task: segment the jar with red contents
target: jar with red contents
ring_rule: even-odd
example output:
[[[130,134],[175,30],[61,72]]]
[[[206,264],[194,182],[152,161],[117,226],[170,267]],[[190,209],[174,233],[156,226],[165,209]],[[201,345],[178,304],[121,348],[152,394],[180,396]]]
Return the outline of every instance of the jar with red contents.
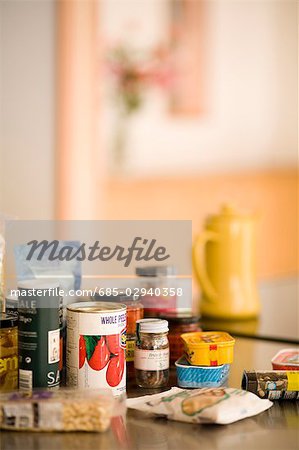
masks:
[[[136,276],[138,279],[138,286],[143,293],[142,294],[141,300],[144,307],[145,317],[152,318],[156,318],[159,314],[163,314],[175,312],[177,307],[177,295],[176,293],[178,286],[177,274],[178,272],[176,267],[168,265],[159,265],[157,266],[148,266],[136,267],[135,272]]]
[[[199,317],[195,316],[188,312],[184,313],[177,312],[172,314],[159,315],[159,318],[167,320],[169,325],[169,331],[168,335],[170,351],[170,362],[173,363],[183,355],[184,351],[183,341],[181,339],[181,334],[188,332],[202,331],[199,325]]]
[[[127,371],[127,375],[130,379],[134,374],[134,355],[136,339],[136,322],[144,317],[144,313],[143,306],[139,299],[139,296],[133,295],[134,294],[129,295],[132,289],[118,288],[117,292],[114,288],[113,292],[116,292],[116,295],[102,296],[96,295],[95,300],[101,299],[101,301],[108,301],[115,302],[126,305],[127,309],[126,311],[127,317],[126,342],[126,355]]]

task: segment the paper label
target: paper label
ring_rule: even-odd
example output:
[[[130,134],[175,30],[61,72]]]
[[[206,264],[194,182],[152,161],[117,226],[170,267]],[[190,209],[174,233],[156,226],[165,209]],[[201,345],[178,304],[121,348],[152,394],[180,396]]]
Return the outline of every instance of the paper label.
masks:
[[[127,337],[126,344],[126,361],[128,362],[132,362],[134,361],[135,343],[135,338],[131,339],[128,339]]]
[[[164,370],[169,368],[169,349],[155,350],[146,350],[135,348],[134,364],[135,368],[139,370],[150,370],[148,371]]]
[[[289,371],[287,372],[288,384],[288,391],[299,391],[299,371]]]
[[[126,389],[126,363],[125,359],[126,339],[126,313],[124,309],[113,312],[106,311],[91,313],[84,313],[67,310],[67,344],[66,357],[67,379],[67,386],[71,387],[86,388],[106,388],[111,389],[114,395],[121,395]]]
[[[60,358],[60,331],[61,330],[58,329],[54,330],[48,331],[48,364],[51,364],[59,362]]]
[[[29,370],[19,369],[19,386],[20,390],[31,390],[33,386],[33,375],[32,371]]]
[[[27,403],[25,404],[11,402],[3,406],[4,417],[3,422],[6,426],[9,426],[17,428],[34,428],[34,409],[33,403]]]

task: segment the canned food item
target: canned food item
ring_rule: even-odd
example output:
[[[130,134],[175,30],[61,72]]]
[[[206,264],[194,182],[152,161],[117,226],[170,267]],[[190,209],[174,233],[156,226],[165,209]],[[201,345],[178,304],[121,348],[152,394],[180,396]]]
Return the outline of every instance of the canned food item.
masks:
[[[136,337],[136,322],[141,319],[143,319],[144,312],[142,303],[140,301],[140,297],[133,294],[130,289],[122,288],[115,289],[115,294],[101,296],[97,293],[94,298],[95,301],[101,300],[107,302],[121,303],[126,306],[127,321],[126,332],[126,361],[133,364],[134,360],[134,353]]]
[[[17,317],[7,315],[2,313],[0,316],[0,391],[4,392],[17,389],[18,385],[18,331],[17,324],[18,322]]]
[[[126,391],[126,369],[125,360],[126,338],[126,306],[122,304],[109,302],[96,302],[75,303],[67,306],[67,353],[66,357],[67,375],[67,385],[72,387],[85,388],[111,388],[114,395],[120,395]]]
[[[224,364],[231,364],[233,361],[233,353],[235,341],[228,333],[219,331],[211,331],[209,332],[201,332],[185,333],[181,335],[184,345],[185,354],[189,363],[193,365],[212,366],[216,366]]]
[[[252,392],[262,398],[267,398],[271,400],[292,400],[299,399],[299,371],[272,371],[244,371],[242,381],[242,389]]]
[[[178,386],[186,388],[210,388],[223,386],[227,382],[229,374],[230,369],[230,365],[226,364],[218,366],[198,366],[190,365],[184,356],[175,362],[176,369],[178,382]]]
[[[30,390],[35,387],[48,388],[57,388],[60,383],[60,372],[59,368],[60,356],[60,344],[61,310],[62,306],[58,283],[33,279],[20,282],[18,286],[19,296],[19,306],[18,310],[19,314],[18,336],[19,342],[19,388],[25,390]]]
[[[13,315],[18,316],[18,297],[13,295],[7,295],[5,298],[5,313],[9,315]]]
[[[272,363],[273,370],[299,370],[299,350],[297,349],[283,349],[277,353],[271,361]]]

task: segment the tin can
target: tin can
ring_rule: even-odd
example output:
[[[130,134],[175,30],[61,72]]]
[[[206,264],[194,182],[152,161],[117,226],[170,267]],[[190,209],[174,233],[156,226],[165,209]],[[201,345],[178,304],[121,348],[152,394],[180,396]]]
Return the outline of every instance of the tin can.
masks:
[[[16,316],[2,313],[0,315],[0,391],[2,392],[14,390],[18,389],[18,320]]]
[[[218,331],[211,331],[207,332],[199,332],[185,333],[181,335],[183,341],[186,358],[191,365],[213,366],[217,366],[225,364],[230,364],[233,362],[233,358],[235,339],[226,332]]]
[[[273,370],[289,370],[293,371],[295,370],[299,371],[299,350],[295,348],[290,348],[292,349],[284,349],[280,351],[275,355],[271,361]]]
[[[267,398],[271,400],[294,400],[299,399],[299,371],[282,371],[270,370],[268,371],[244,371],[242,381],[242,389],[252,392],[262,398]]]
[[[19,293],[18,300],[18,307],[19,319],[18,330],[19,352],[19,388],[25,390],[29,390],[36,387],[49,388],[57,388],[60,383],[60,372],[59,368],[60,356],[60,344],[61,312],[62,305],[59,293],[59,283],[44,281],[34,279],[25,281],[19,283],[18,288]]]
[[[222,386],[226,384],[228,379],[230,369],[230,365],[226,364],[218,366],[197,366],[189,364],[183,355],[182,357],[175,362],[177,376],[178,382],[178,386],[185,388],[207,388],[218,387]]]
[[[127,380],[135,378],[134,361],[134,357],[136,338],[136,322],[141,319],[143,319],[144,313],[143,306],[140,300],[140,296],[132,294],[131,289],[122,288],[118,288],[113,290],[116,295],[106,295],[102,297],[98,293],[94,297],[95,301],[101,300],[107,302],[111,302],[118,303],[122,304],[126,306],[127,319],[126,336],[126,370]]]
[[[126,306],[122,304],[109,302],[97,302],[75,303],[67,306],[67,353],[66,357],[67,377],[67,386],[82,388],[108,388],[112,389],[114,395],[120,395],[126,391],[126,367],[125,360],[126,338]]]

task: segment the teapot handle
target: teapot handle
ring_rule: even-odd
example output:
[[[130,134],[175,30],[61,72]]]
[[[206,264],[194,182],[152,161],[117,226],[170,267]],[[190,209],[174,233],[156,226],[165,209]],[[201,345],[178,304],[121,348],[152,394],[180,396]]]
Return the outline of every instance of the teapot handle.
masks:
[[[217,241],[218,239],[217,233],[208,230],[204,230],[202,233],[197,236],[193,245],[193,254],[192,256],[194,269],[197,277],[203,290],[206,295],[208,300],[212,302],[216,302],[218,297],[217,293],[208,276],[204,262],[203,257],[203,253],[205,245],[209,241]]]

